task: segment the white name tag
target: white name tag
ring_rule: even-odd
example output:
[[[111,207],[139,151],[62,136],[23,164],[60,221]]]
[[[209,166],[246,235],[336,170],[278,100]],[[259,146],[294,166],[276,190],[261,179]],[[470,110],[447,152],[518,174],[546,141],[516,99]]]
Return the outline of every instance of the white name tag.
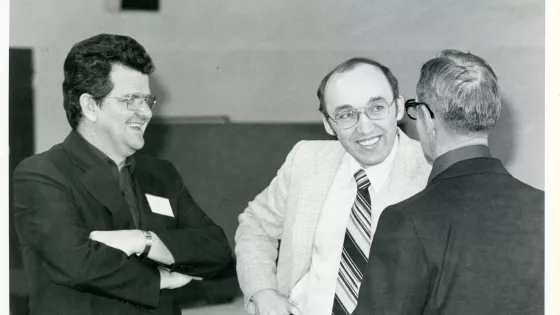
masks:
[[[174,215],[168,199],[166,198],[161,197],[148,194],[146,194],[146,197],[152,211],[152,212],[163,215],[167,216],[174,217]]]

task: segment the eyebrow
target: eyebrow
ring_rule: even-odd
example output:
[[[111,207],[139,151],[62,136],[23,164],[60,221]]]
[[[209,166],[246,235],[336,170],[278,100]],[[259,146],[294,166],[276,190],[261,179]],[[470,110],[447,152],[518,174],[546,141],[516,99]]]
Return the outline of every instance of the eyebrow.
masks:
[[[375,103],[379,101],[383,101],[387,102],[387,101],[384,97],[380,96],[376,96],[378,97],[373,97],[368,100],[368,104]]]
[[[354,109],[354,107],[350,105],[346,104],[346,105],[337,106],[335,109],[335,112],[341,112],[339,111]]]
[[[367,104],[370,104],[375,103],[381,101],[386,101],[386,99],[384,97],[380,96],[375,96],[377,97],[373,97],[368,100]],[[341,105],[336,107],[335,110],[335,112],[337,112],[350,109],[355,109],[354,107],[348,104],[344,104],[346,105]]]
[[[122,97],[137,96],[146,97],[150,96],[154,96],[154,94],[150,93],[151,94],[135,93],[128,93],[130,94],[126,94]]]

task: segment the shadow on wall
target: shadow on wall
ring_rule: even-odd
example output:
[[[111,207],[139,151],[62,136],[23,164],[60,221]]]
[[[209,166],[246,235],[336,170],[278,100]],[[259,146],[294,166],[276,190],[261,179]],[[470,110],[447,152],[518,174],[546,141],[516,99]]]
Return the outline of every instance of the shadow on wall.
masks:
[[[150,85],[151,91],[156,97],[156,104],[153,110],[153,117],[150,123],[147,127],[149,129],[152,124],[158,120],[157,115],[166,104],[169,99],[167,90],[161,82],[156,69],[156,74],[150,75]],[[158,153],[165,147],[165,140],[169,128],[164,124],[159,126],[158,139],[160,141],[153,141],[152,146],[153,152]]]
[[[516,151],[516,143],[518,126],[516,118],[512,109],[512,103],[506,98],[502,96],[502,107],[500,116],[495,126],[491,131],[489,137],[489,146],[494,157],[501,159],[504,165],[507,166],[512,159]]]
[[[156,95],[157,102],[156,106],[157,106],[155,111],[158,112],[160,107],[166,105],[169,100],[168,91],[162,83],[156,70],[156,74],[150,75],[150,86],[152,94]]]
[[[418,135],[416,128],[415,122],[412,120],[405,114],[405,115],[402,120],[398,122],[398,125],[405,134],[412,139],[417,140],[419,140]]]

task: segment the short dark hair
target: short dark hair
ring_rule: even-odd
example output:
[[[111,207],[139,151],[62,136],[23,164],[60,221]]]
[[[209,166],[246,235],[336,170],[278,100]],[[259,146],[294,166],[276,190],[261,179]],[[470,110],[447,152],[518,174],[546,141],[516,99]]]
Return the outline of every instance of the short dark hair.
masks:
[[[108,95],[114,86],[110,80],[110,74],[113,66],[118,64],[145,74],[152,74],[156,68],[142,45],[132,38],[128,36],[108,34],[100,34],[79,42],[72,47],[67,56],[64,63],[64,80],[62,85],[63,93],[63,104],[69,124],[74,129],[78,126],[83,114],[79,101],[81,94],[88,93],[96,99],[100,99]]]
[[[489,64],[482,58],[473,54],[462,52],[458,50],[447,49],[442,51],[422,66],[420,77],[416,90],[419,101],[429,104],[432,109],[440,114],[445,125],[451,130],[460,134],[474,134],[487,133],[495,124],[500,114],[501,108],[501,99],[497,76]]]
[[[393,95],[393,99],[399,95],[398,81],[389,68],[378,62],[374,60],[368,58],[362,57],[356,57],[348,60],[338,65],[325,76],[320,83],[319,87],[317,91],[317,96],[319,100],[319,111],[328,118],[328,113],[327,113],[324,94],[327,83],[331,76],[336,73],[343,73],[353,69],[360,65],[364,64],[373,66],[379,68],[383,73],[387,79],[390,85]]]

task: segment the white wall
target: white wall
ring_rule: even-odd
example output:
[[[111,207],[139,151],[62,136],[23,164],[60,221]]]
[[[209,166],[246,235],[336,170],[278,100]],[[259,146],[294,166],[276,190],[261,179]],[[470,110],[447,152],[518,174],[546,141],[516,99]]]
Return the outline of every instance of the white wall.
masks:
[[[75,42],[101,32],[128,34],[145,46],[156,62],[157,71],[155,88],[162,103],[156,114],[165,116],[226,115],[239,122],[319,122],[315,92],[321,77],[338,63],[352,56],[361,55],[376,58],[390,67],[401,82],[401,90],[406,98],[412,99],[421,64],[445,47],[468,50],[485,58],[497,72],[507,106],[492,138],[492,148],[495,155],[504,159],[509,170],[519,178],[539,188],[544,187],[544,0],[471,0],[425,1],[411,0],[389,1],[285,1],[263,0],[227,1],[161,0],[159,13],[113,13],[107,11],[105,1],[47,0],[18,0],[11,2],[10,43],[12,47],[30,47],[34,49],[36,125],[36,152],[43,151],[62,140],[69,130],[62,107],[62,63],[68,51]]]

